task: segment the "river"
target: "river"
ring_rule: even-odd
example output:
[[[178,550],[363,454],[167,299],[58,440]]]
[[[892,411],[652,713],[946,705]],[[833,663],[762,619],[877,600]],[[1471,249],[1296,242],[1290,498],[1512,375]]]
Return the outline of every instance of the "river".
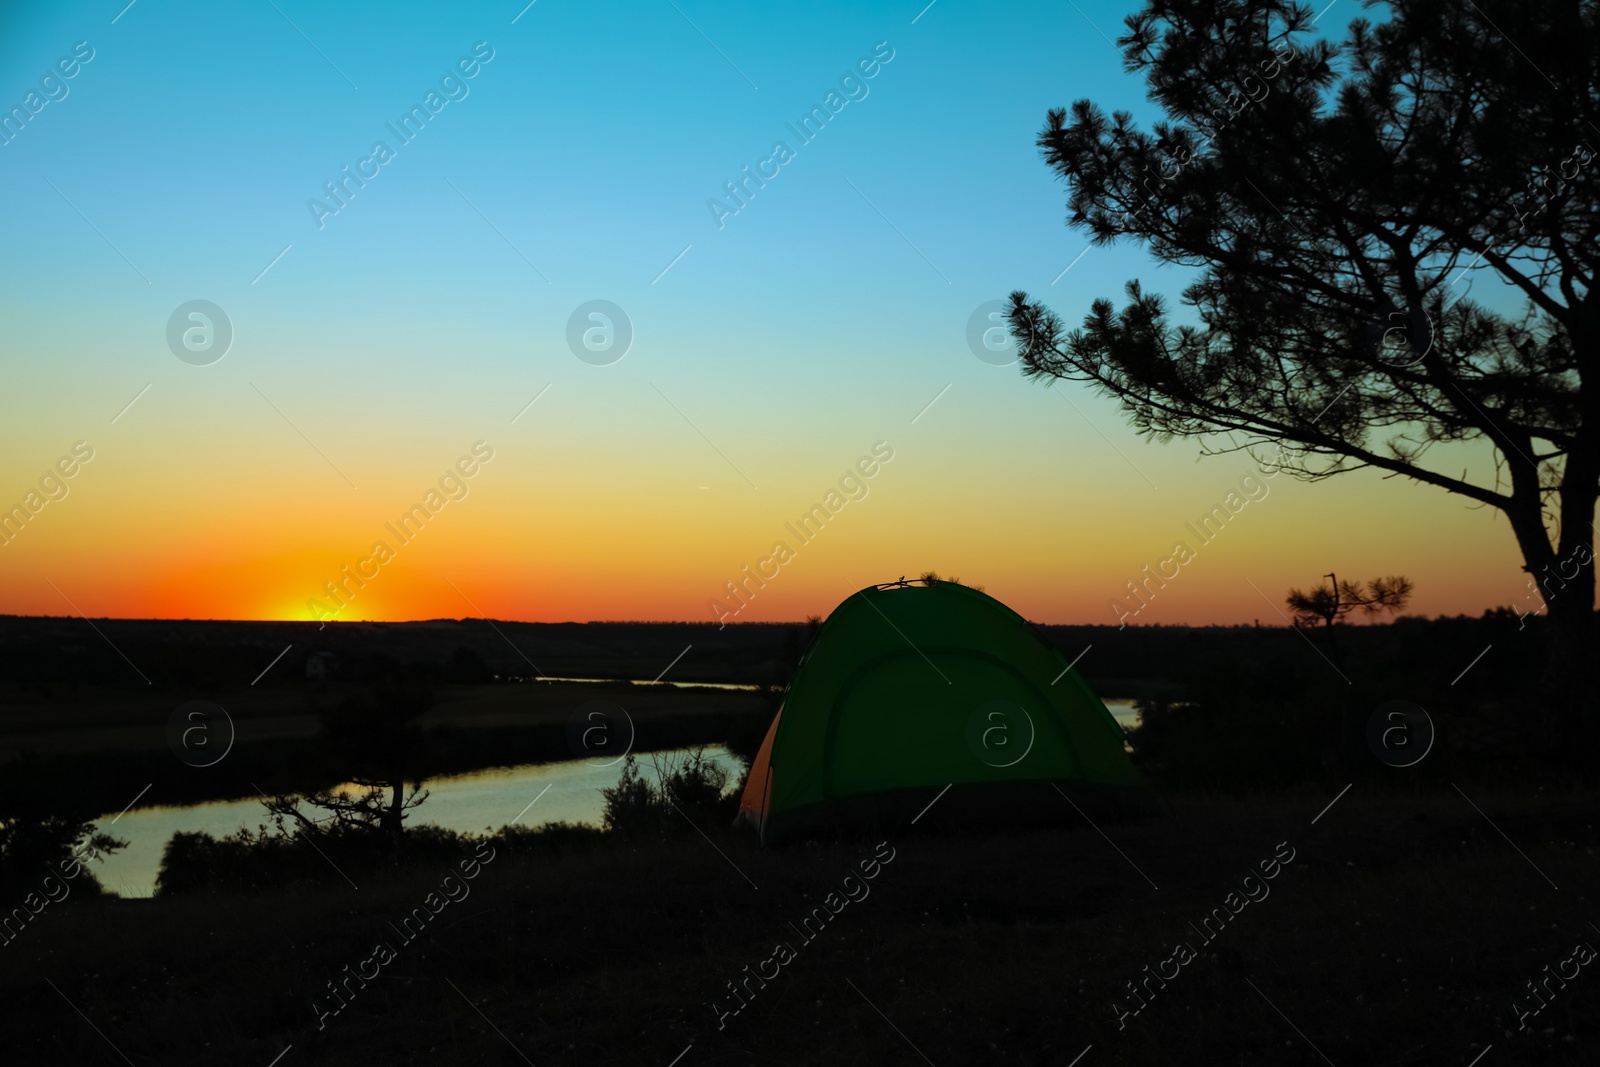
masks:
[[[535,826],[549,821],[599,825],[604,806],[600,790],[617,784],[622,764],[599,765],[586,759],[494,769],[427,781],[429,798],[408,821],[411,825],[435,825],[462,832],[494,831],[508,824]],[[107,890],[126,897],[152,897],[162,853],[175,832],[206,832],[215,837],[227,837],[241,828],[254,829],[268,821],[259,800],[251,799],[180,806],[150,806],[100,818],[96,827],[128,842],[127,847],[90,866]],[[1124,728],[1135,726],[1138,718],[1129,701],[1104,702]],[[737,760],[718,746],[706,750],[736,783],[740,769]],[[650,757],[640,756],[641,771],[652,774]],[[682,757],[682,751],[658,754],[664,758]]]

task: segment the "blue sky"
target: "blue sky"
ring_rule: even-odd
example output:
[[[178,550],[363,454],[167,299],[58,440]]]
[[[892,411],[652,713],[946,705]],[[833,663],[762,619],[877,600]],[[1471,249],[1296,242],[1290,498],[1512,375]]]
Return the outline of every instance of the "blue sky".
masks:
[[[903,343],[926,350],[926,366],[969,357],[949,321],[1016,286],[1044,287],[1084,246],[1061,226],[1062,194],[1031,145],[1046,109],[1081,93],[1118,89],[1126,105],[1140,102],[1113,49],[1072,6],[1039,5],[1001,20],[971,6],[937,2],[912,26],[915,5],[814,5],[752,17],[746,6],[655,3],[614,6],[535,3],[511,26],[517,7],[387,6],[382,18],[285,3],[159,5],[145,0],[109,23],[117,5],[75,6],[6,34],[7,100],[78,40],[89,40],[96,57],[0,157],[7,194],[34,206],[16,237],[35,254],[6,263],[6,298],[28,303],[92,284],[111,307],[163,306],[200,291],[260,323],[329,324],[320,341],[354,342],[415,301],[454,306],[417,343],[466,342],[481,355],[555,324],[590,294],[616,300],[644,323],[637,356],[666,359],[724,337],[760,361],[805,358],[812,369],[911,385],[918,367],[863,367],[847,344],[818,344],[895,324]],[[344,163],[352,164],[477,41],[488,41],[496,59],[322,231],[305,206]],[[705,202],[777,140],[880,40],[896,54],[854,102],[721,232]],[[1121,250],[1089,257],[1055,288],[1077,303],[1139,264]],[[1083,10],[1114,37],[1121,9],[1092,3]],[[294,246],[254,288],[248,283],[287,244]],[[689,244],[691,249],[655,287],[649,281]],[[46,182],[52,182],[105,236],[100,238]]]
[[[474,439],[504,442],[498,498],[463,523],[456,549],[537,543],[542,566],[507,558],[498,569],[525,596],[568,571],[621,582],[670,571],[681,584],[651,600],[651,616],[700,617],[702,601],[875,439],[900,447],[900,485],[802,579],[769,600],[778,618],[829,610],[842,588],[921,567],[1012,574],[994,590],[1052,621],[1105,616],[1104,599],[1248,466],[1219,460],[1197,472],[1193,445],[1155,446],[1131,434],[1112,405],[1077,388],[1047,391],[975,358],[964,338],[972,310],[1019,287],[1046,297],[1070,322],[1132,277],[1174,295],[1184,279],[1129,246],[1093,249],[1065,226],[1065,193],[1033,146],[1047,109],[1084,97],[1153,117],[1113,44],[1130,4],[812,4],[770,8],[680,0],[623,4],[403,4],[335,9],[289,0],[215,4],[142,1],[10,8],[0,20],[0,105],[13,107],[81,40],[95,55],[0,153],[0,191],[11,208],[0,282],[8,494],[75,439],[99,435],[102,484],[57,521],[58,551],[108,550],[120,577],[102,579],[108,613],[128,613],[189,581],[172,557],[237,545],[236,569],[306,558],[316,579]],[[236,331],[226,358],[201,369],[173,359],[163,333],[172,309],[197,298],[222,306]],[[602,368],[575,359],[565,341],[568,316],[594,298],[622,306],[636,333],[626,359]],[[1263,539],[1317,536],[1360,565],[1399,567],[1388,539],[1306,534],[1338,492],[1315,489],[1258,526]],[[494,57],[404,146],[389,128],[482,41]],[[882,42],[894,55],[809,145],[788,130]],[[320,230],[306,204],[381,139],[396,155]],[[720,230],[706,204],[782,139],[796,155]],[[1428,528],[1468,530],[1470,551],[1509,550],[1506,533],[1428,493]],[[1076,556],[1033,560],[1024,581],[1014,563],[1019,535],[1040,555],[1068,542]],[[49,599],[31,571],[71,566],[43,550],[15,565]],[[1174,617],[1218,612],[1200,580]],[[127,574],[160,573],[159,596]],[[1349,492],[1390,492],[1369,478]]]

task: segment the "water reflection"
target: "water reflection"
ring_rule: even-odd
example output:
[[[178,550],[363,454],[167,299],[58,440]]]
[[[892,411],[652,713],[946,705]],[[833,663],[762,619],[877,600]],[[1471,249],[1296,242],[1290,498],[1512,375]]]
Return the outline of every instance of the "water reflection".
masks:
[[[492,832],[507,824],[531,826],[558,821],[599,825],[604,806],[600,790],[615,784],[621,773],[621,765],[597,766],[583,759],[488,770],[427,781],[430,797],[407,822],[412,825],[434,825],[462,832]],[[259,800],[239,800],[175,807],[147,807],[100,819],[97,826],[129,842],[128,847],[92,867],[106,888],[123,896],[152,896],[162,851],[175,832],[205,832],[217,837],[229,836],[241,828],[254,829],[269,822]],[[1126,730],[1137,726],[1139,718],[1130,701],[1105,701],[1107,707]],[[708,747],[707,751],[736,783],[740,765],[722,747]],[[648,755],[640,758],[643,772],[653,775]],[[684,754],[683,750],[659,755],[676,758]]]
[[[433,825],[462,832],[494,831],[508,824],[527,826],[560,821],[599,825],[604,805],[600,790],[617,784],[623,765],[596,766],[587,761],[575,760],[488,770],[427,781],[430,798],[408,818],[408,825]],[[174,832],[205,832],[217,837],[230,836],[241,828],[254,829],[269,822],[260,800],[238,800],[172,807],[147,807],[99,820],[98,827],[128,842],[128,847],[92,867],[106,888],[123,896],[152,896],[162,853]],[[705,749],[718,765],[729,771],[730,783],[736,783],[741,765],[719,745]],[[649,754],[640,756],[641,772],[653,778],[654,774]],[[658,758],[680,758],[686,751],[659,753]]]

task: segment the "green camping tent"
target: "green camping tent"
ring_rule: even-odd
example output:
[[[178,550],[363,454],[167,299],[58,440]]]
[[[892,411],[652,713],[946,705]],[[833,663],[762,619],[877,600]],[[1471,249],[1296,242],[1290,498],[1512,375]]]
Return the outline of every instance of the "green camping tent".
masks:
[[[843,602],[820,627],[805,653],[749,773],[738,818],[756,828],[765,844],[786,835],[848,824],[905,825],[938,797],[937,823],[969,818],[1019,822],[1070,822],[1083,815],[1160,811],[1160,802],[1134,770],[1124,748],[1124,731],[1090,688],[1033,626],[1006,606],[976,589],[949,582],[900,583],[862,589]]]

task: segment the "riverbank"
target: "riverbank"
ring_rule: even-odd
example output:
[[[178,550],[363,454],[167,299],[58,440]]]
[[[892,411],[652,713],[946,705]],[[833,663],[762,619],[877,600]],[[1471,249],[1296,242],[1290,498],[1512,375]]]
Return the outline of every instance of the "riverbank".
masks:
[[[11,787],[55,795],[62,781],[74,782],[72,802],[78,809],[113,815],[129,807],[167,806],[256,797],[261,789],[335,784],[308,777],[305,768],[317,766],[318,722],[309,700],[319,694],[298,689],[252,691],[247,687],[216,693],[212,702],[227,714],[206,723],[211,751],[227,752],[211,765],[197,766],[200,750],[186,751],[184,760],[174,751],[172,725],[183,703],[168,697],[104,692],[88,688],[48,700],[13,700],[0,708],[0,760]],[[425,772],[431,778],[598,755],[573,737],[572,723],[591,724],[588,713],[598,708],[607,714],[612,745],[630,740],[634,751],[665,750],[744,739],[753,749],[770,720],[772,707],[760,692],[746,689],[571,681],[438,686],[434,705],[418,721],[431,737]],[[186,724],[179,716],[179,738]]]

